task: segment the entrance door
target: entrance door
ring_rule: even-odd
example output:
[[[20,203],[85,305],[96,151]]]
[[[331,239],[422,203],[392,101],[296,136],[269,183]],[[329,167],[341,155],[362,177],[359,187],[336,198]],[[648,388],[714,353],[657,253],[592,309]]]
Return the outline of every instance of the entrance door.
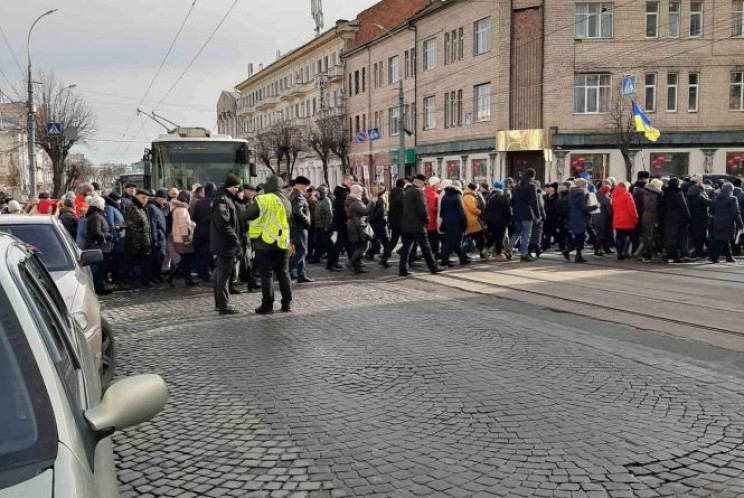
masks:
[[[543,182],[545,177],[545,163],[543,151],[529,151],[527,152],[512,152],[508,153],[508,175],[518,181],[525,173],[530,168],[534,169],[537,173],[536,178],[538,181]]]

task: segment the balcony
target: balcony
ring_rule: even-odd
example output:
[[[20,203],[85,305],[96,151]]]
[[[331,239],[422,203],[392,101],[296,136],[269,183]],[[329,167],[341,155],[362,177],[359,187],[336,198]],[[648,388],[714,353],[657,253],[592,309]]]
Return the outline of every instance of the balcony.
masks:
[[[342,79],[344,75],[344,68],[343,64],[339,64],[329,68],[327,72],[328,78],[331,80],[335,79],[340,78]]]

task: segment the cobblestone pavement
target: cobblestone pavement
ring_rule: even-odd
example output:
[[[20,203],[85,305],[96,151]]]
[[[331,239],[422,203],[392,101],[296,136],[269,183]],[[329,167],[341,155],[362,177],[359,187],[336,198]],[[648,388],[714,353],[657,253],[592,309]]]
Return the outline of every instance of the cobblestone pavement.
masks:
[[[206,288],[117,293],[105,300],[105,314],[118,332],[119,375],[159,372],[168,382],[172,394],[167,408],[153,421],[114,436],[122,496],[222,496],[278,498],[368,496],[388,497],[549,496],[563,497],[744,496],[744,380],[688,361],[684,358],[548,321],[538,309],[523,314],[501,307],[496,299],[469,295],[429,284],[387,278],[356,280],[345,274],[341,281],[322,281],[296,290],[295,312],[264,317],[247,314],[257,303],[257,295],[240,295],[234,301],[244,314],[234,317],[215,316],[211,292]]]

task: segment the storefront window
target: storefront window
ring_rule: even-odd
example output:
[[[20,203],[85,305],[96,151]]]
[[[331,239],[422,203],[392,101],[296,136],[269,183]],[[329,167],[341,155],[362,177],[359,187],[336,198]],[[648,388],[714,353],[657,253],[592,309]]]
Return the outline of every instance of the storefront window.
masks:
[[[375,168],[376,176],[376,180],[379,182],[384,183],[385,179],[385,166],[377,165]]]
[[[473,182],[479,183],[487,181],[487,171],[488,161],[485,159],[474,159],[472,162],[472,178]]]
[[[428,178],[434,176],[434,163],[430,161],[427,161],[423,163],[423,174]]]
[[[610,154],[571,154],[571,176],[578,177],[583,173],[587,173],[592,181],[602,181],[609,175],[610,159]]]
[[[461,180],[461,160],[451,160],[446,162],[447,168],[447,178],[453,180]]]
[[[733,175],[740,177],[744,177],[744,151],[738,151],[736,152],[728,152],[726,156],[726,163],[727,173]]]
[[[678,153],[661,152],[650,154],[651,166],[650,170],[653,176],[666,176],[681,177],[689,174],[689,153]]]

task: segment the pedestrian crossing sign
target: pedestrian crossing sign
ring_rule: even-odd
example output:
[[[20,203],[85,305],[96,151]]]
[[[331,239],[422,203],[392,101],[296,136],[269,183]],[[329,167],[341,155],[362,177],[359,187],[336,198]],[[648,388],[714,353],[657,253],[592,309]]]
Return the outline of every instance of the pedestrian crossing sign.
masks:
[[[626,98],[634,98],[636,91],[636,75],[624,75],[622,79],[621,86],[622,96]]]
[[[47,136],[61,136],[62,134],[62,124],[60,123],[47,123],[46,126],[46,132]]]

